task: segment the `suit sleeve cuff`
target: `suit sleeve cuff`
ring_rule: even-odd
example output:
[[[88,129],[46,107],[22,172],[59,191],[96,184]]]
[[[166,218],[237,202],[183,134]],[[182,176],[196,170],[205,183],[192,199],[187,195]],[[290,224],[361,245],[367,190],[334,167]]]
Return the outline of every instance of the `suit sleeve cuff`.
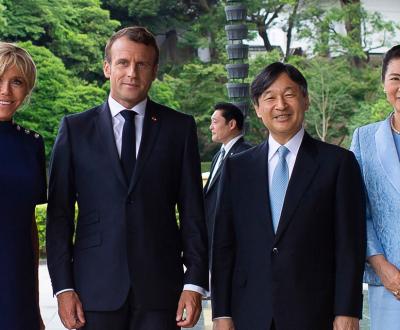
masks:
[[[64,289],[59,291],[55,293],[55,296],[57,296],[62,293],[70,291],[75,291],[75,290],[71,288],[66,288],[68,289]]]
[[[200,294],[204,297],[206,297],[208,293],[205,289],[196,285],[190,284],[185,284],[183,290],[186,291],[192,291],[196,292]]]

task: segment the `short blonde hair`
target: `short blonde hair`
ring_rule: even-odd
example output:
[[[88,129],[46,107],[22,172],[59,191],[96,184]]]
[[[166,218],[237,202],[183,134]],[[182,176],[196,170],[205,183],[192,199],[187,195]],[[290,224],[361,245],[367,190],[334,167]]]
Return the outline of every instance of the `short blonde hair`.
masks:
[[[2,76],[10,67],[14,66],[18,68],[22,75],[22,77],[27,85],[27,96],[29,96],[33,89],[35,85],[36,79],[36,66],[32,58],[28,52],[22,48],[12,43],[0,42],[0,76]]]

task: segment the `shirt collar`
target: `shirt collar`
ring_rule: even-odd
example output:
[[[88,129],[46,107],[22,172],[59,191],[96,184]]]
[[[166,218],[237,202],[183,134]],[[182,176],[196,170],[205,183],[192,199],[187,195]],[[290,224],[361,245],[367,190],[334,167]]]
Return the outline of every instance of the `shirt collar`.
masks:
[[[230,140],[227,144],[224,145],[224,143],[221,147],[221,151],[223,147],[225,150],[225,155],[227,155],[230,150],[235,143],[241,138],[244,136],[241,134],[239,134],[239,135]]]
[[[108,102],[110,110],[112,117],[113,117],[117,116],[120,112],[127,109],[119,103],[109,95],[108,100]],[[146,98],[133,107],[128,109],[128,110],[132,110],[136,112],[139,116],[144,116],[147,103],[147,98]]]
[[[292,152],[296,158],[298,152],[305,133],[303,126],[285,145],[289,150],[291,154]],[[273,138],[271,134],[269,134],[268,143],[268,161],[270,161],[273,156],[274,156],[278,149],[281,145]]]

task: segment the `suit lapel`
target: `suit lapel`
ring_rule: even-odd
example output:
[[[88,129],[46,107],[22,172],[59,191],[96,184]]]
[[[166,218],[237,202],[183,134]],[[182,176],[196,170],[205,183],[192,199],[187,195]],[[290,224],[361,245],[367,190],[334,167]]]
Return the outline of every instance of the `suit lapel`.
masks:
[[[226,157],[228,157],[233,155],[236,153],[236,149],[238,145],[244,141],[243,137],[242,137],[236,141],[229,151],[229,152],[225,157],[214,176],[212,181],[208,182],[210,181],[207,182],[206,187],[207,188],[206,192],[210,191],[209,190],[212,186],[217,180],[221,173]],[[215,160],[211,169],[210,176],[216,165],[220,153],[219,151],[213,159],[213,162]]]
[[[375,141],[378,158],[381,165],[389,180],[396,190],[400,193],[400,166],[399,159],[393,137],[390,123],[391,117],[390,115],[385,121],[381,123],[378,129],[375,134]]]
[[[266,230],[269,238],[274,236],[271,213],[269,194],[268,165],[268,138],[267,140],[255,148],[251,154],[253,157],[251,165],[247,167],[255,174],[251,175],[252,179],[250,183],[254,192],[253,196],[248,196],[252,201],[248,203],[256,208],[253,213],[257,215],[261,219],[265,219]]]
[[[97,126],[99,137],[100,142],[105,151],[104,154],[108,157],[110,161],[112,166],[111,166],[120,182],[127,188],[127,185],[122,168],[115,141],[114,133],[112,124],[112,120],[110,111],[107,100],[105,103],[98,108]]]
[[[291,177],[288,186],[280,220],[276,234],[275,240],[278,241],[290,222],[302,197],[312,182],[314,176],[319,166],[317,159],[317,151],[311,137],[306,132],[297,156]]]
[[[142,171],[147,160],[150,155],[160,129],[161,122],[161,118],[160,114],[157,110],[157,106],[149,99],[146,107],[143,126],[141,141],[135,167],[134,173],[132,176],[129,186],[129,193],[133,190],[139,179]]]
[[[211,181],[211,176],[213,172],[220,154],[220,151],[218,151],[213,157],[211,164],[211,166],[208,179],[207,180],[206,184],[204,188],[204,192],[207,193],[209,189]]]
[[[210,182],[208,186],[207,191],[209,191],[216,181],[219,176],[220,176],[223,166],[224,163],[226,158],[224,158],[217,170],[215,174]],[[212,173],[213,172],[209,173],[212,174]],[[218,161],[218,158],[217,159]]]
[[[239,145],[244,142],[244,140],[243,137],[239,138],[231,148],[228,154],[228,156],[231,156],[238,152],[237,151]]]

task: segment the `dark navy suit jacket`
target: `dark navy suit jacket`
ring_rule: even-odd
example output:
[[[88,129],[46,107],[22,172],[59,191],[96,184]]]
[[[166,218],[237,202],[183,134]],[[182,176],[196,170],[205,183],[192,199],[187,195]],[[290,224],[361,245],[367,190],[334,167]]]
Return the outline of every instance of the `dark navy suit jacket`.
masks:
[[[211,175],[216,165],[219,156],[219,152],[214,155],[212,160],[209,178],[208,179],[204,188],[205,211],[206,215],[206,220],[208,236],[209,257],[211,261],[212,239],[214,227],[215,214],[217,198],[218,187],[221,175],[221,171],[223,167],[223,163],[221,165],[217,170],[211,182]],[[252,146],[246,142],[242,136],[241,138],[236,141],[229,151],[229,154],[224,158],[223,162],[227,159],[226,158],[233,155],[248,149]]]
[[[118,309],[124,303],[131,287],[137,300],[144,309],[175,309],[184,284],[193,284],[207,289],[208,276],[207,241],[203,207],[200,168],[195,122],[192,117],[178,112],[148,100],[144,120],[142,138],[134,174],[130,182],[125,181],[115,142],[110,111],[107,103],[82,113],[65,117],[62,122],[53,152],[50,173],[47,227],[47,242],[48,264],[54,292],[67,288],[74,288],[80,296],[85,310],[105,311]],[[74,208],[76,202],[79,210],[76,228],[74,224]],[[179,212],[179,224],[175,215],[176,205]],[[188,268],[183,273],[183,263]]]
[[[270,211],[268,179],[268,141],[226,160],[222,175],[216,215],[213,248],[212,283],[213,317],[232,316],[236,330],[260,330],[269,329],[273,319],[278,330],[331,330],[334,317],[338,315],[361,317],[362,301],[362,278],[365,256],[365,235],[364,200],[360,170],[353,154],[347,150],[315,140],[306,133],[301,144],[289,183],[277,232],[274,234]]]

